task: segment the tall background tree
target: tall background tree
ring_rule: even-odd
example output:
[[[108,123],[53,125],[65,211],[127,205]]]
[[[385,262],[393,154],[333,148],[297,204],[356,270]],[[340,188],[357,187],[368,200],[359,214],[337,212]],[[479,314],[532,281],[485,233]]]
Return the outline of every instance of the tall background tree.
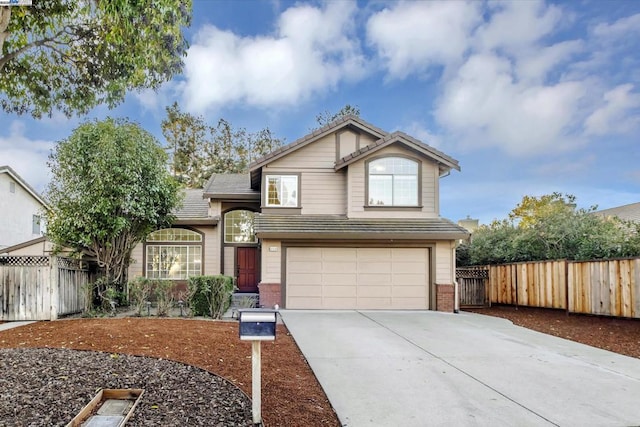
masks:
[[[322,127],[344,116],[349,115],[360,116],[360,110],[357,105],[353,106],[349,104],[344,105],[338,112],[332,113],[326,110],[320,113],[316,117],[316,122],[318,123],[318,127]]]
[[[242,173],[247,171],[251,162],[269,153],[282,145],[283,141],[273,135],[270,129],[266,128],[252,133],[243,128],[234,128],[232,124],[224,119],[220,119],[215,126],[207,124],[203,117],[181,111],[177,102],[166,109],[167,114],[161,125],[166,142],[166,148],[171,157],[170,168],[177,179],[188,188],[201,188],[213,173]]]
[[[47,213],[47,237],[60,246],[69,247],[95,258],[106,276],[98,285],[103,287],[97,291],[102,293],[108,285],[125,281],[132,249],[153,230],[168,226],[173,218],[170,212],[179,204],[178,185],[166,170],[166,153],[155,138],[136,124],[123,120],[108,119],[103,121],[86,122],[73,131],[70,137],[59,142],[50,156],[49,164],[52,174],[52,179],[47,189],[46,196],[51,208]]]
[[[29,113],[36,117],[50,114],[57,109],[68,115],[85,113],[98,104],[105,104],[112,107],[123,101],[127,91],[142,88],[155,88],[182,71],[182,60],[188,46],[181,31],[191,23],[191,0],[89,0],[85,1],[63,0],[34,0],[32,6],[0,6],[0,105],[5,112]]]
[[[632,256],[640,256],[640,224],[621,220],[617,218],[606,218],[594,213],[595,207],[577,209],[575,196],[553,193],[538,197],[526,196],[509,214],[507,219],[497,220],[489,225],[481,226],[473,235],[470,243],[464,244],[458,248],[458,261],[460,265],[476,264],[489,264],[560,259],[578,260],[601,259]]]

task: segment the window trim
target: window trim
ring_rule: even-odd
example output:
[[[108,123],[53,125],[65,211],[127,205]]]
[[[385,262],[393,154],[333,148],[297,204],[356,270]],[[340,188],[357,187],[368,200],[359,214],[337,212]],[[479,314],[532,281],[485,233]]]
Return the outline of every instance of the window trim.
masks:
[[[147,262],[148,246],[160,246],[158,247],[167,246],[182,247],[189,246],[191,247],[200,246],[200,271],[195,275],[200,275],[204,274],[205,252],[205,235],[202,231],[188,227],[166,227],[169,229],[182,229],[197,233],[200,237],[200,241],[147,241],[146,237],[143,243],[142,268],[142,273],[143,277],[153,280],[187,281],[189,276],[186,278],[152,278],[148,277]],[[158,230],[154,230],[154,232],[159,231],[164,229],[160,229]]]
[[[301,173],[290,173],[286,172],[282,173],[270,173],[266,172],[263,176],[262,195],[262,207],[272,209],[297,209],[301,208]],[[268,181],[270,177],[296,177],[297,185],[297,190],[296,205],[292,206],[272,205],[268,204]]]
[[[417,210],[421,210],[423,206],[422,203],[422,162],[420,159],[410,156],[398,153],[390,153],[370,158],[365,161],[365,200],[364,206],[365,210]],[[370,176],[370,163],[386,158],[400,158],[414,162],[417,166],[417,200],[416,198],[417,204],[413,205],[373,205],[369,204]]]

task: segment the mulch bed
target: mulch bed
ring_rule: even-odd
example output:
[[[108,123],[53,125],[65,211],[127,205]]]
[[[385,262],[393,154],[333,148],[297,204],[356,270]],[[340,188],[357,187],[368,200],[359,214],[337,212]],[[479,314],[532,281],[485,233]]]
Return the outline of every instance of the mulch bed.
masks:
[[[545,333],[636,358],[640,358],[640,319],[632,319],[574,314],[568,314],[563,310],[559,310],[539,308],[495,305],[489,308],[467,309],[463,310],[481,314],[510,319],[514,324]]]
[[[47,408],[57,407],[64,403],[74,415],[87,403],[100,387],[111,388],[119,383],[131,388],[150,388],[151,392],[145,392],[131,422],[132,426],[154,425],[229,426],[250,424],[251,404],[232,384],[251,395],[251,342],[239,342],[237,322],[166,318],[115,318],[111,319],[74,319],[37,323],[0,332],[0,348],[10,349],[0,353],[2,376],[0,387],[0,426],[22,425],[19,420],[47,413],[33,403],[43,399],[49,402]],[[284,325],[278,325],[276,341],[262,343],[262,414],[265,426],[340,426],[338,419],[316,378]],[[46,421],[26,425],[64,426],[73,417],[56,409]],[[91,350],[82,352],[45,350],[41,353],[23,350],[28,348]],[[20,390],[20,400],[9,394],[5,390]],[[213,373],[229,381],[220,381]],[[65,386],[63,394],[58,394],[61,386]],[[135,358],[121,355],[149,356]],[[24,389],[19,383],[25,379]],[[215,392],[205,390],[217,387]],[[11,414],[20,414],[18,419]],[[67,363],[71,368],[63,369]]]

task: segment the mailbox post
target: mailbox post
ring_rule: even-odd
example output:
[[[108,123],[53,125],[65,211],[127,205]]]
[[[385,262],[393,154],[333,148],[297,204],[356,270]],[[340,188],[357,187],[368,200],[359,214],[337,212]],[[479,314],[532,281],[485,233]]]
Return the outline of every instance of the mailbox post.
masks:
[[[262,309],[239,309],[239,332],[240,340],[247,341],[252,341],[252,412],[254,424],[261,424],[261,342],[266,340],[275,341],[277,312],[276,310]]]

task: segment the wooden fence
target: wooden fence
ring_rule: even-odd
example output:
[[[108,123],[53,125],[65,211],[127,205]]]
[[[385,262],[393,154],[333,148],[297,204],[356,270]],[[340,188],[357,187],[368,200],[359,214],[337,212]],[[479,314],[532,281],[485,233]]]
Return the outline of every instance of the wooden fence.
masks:
[[[488,302],[493,303],[562,309],[568,312],[636,318],[640,318],[640,258],[597,261],[568,261],[564,260],[520,263],[488,266]]]
[[[84,264],[73,259],[57,257],[39,256],[0,256],[0,320],[5,321],[40,320],[53,320],[63,315],[81,312],[84,307],[83,287],[91,280],[90,273]]]
[[[456,280],[458,284],[460,306],[470,307],[487,305],[488,299],[488,291],[489,289],[487,285],[489,276],[489,268],[485,266],[475,266],[473,267],[462,267],[456,269]]]

